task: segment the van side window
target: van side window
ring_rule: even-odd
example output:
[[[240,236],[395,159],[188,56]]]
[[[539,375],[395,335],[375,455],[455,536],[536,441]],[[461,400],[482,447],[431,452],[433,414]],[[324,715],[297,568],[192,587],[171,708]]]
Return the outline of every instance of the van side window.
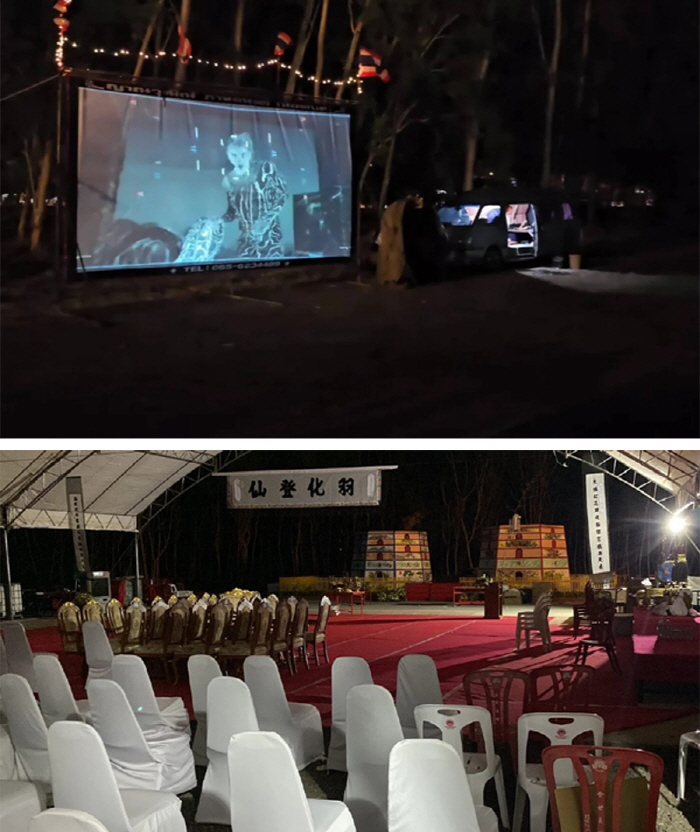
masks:
[[[573,220],[573,213],[570,204],[566,203],[562,203],[563,219],[566,220]]]
[[[485,221],[489,224],[493,223],[501,214],[501,207],[498,205],[486,205],[482,207],[478,216],[478,220]]]

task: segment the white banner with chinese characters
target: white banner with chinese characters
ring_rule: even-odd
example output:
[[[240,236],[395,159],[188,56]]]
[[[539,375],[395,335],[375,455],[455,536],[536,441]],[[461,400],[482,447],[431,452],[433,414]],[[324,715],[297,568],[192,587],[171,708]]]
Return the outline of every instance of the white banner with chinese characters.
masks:
[[[229,508],[284,508],[379,505],[381,497],[381,468],[349,468],[345,469],[319,469],[241,472],[227,475],[227,499]]]
[[[591,553],[591,570],[593,574],[610,572],[610,561],[608,527],[606,495],[605,488],[605,474],[599,473],[586,474],[586,492],[590,547]]]

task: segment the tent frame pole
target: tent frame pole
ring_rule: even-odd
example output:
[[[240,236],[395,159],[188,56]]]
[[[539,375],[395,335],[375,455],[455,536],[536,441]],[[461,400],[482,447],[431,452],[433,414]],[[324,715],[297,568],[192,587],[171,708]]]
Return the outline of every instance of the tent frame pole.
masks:
[[[142,580],[140,571],[139,556],[139,548],[140,532],[138,529],[135,533],[135,566],[136,588],[135,596],[143,600],[142,591]]]
[[[0,510],[0,521],[3,531],[3,538],[5,561],[6,582],[4,582],[5,600],[5,617],[10,620],[13,620],[15,616],[12,594],[12,586],[9,547],[8,522],[8,517],[7,506],[3,505]]]

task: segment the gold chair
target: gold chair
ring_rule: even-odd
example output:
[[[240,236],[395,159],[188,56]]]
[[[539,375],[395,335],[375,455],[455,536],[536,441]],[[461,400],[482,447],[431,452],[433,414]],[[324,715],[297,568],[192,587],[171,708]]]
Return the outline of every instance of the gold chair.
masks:
[[[214,655],[224,672],[229,664],[233,664],[234,671],[236,675],[240,674],[244,659],[251,654],[251,644],[252,640],[254,611],[251,603],[244,601],[239,604],[237,615],[232,624],[229,641],[222,645]]]
[[[82,608],[82,621],[92,621],[103,622],[103,613],[101,604],[93,598],[88,601]]]
[[[308,626],[309,606],[307,600],[303,598],[295,602],[293,621],[290,629],[289,648],[289,652],[291,656],[292,668],[292,672],[296,673],[296,653],[303,660],[307,669],[309,668],[308,653],[306,647],[307,642],[305,637]]]
[[[68,601],[63,603],[59,608],[57,612],[58,622],[58,626],[63,645],[63,649],[65,653],[84,654],[84,649],[82,640],[81,621],[81,613],[78,607],[73,603]]]
[[[292,621],[291,608],[285,599],[278,603],[275,618],[273,622],[270,643],[270,656],[278,661],[286,661],[290,673],[293,673],[290,644],[290,630]]]
[[[325,595],[320,601],[318,613],[314,628],[311,632],[304,632],[304,638],[307,646],[313,644],[315,663],[319,667],[319,657],[318,648],[319,644],[323,644],[324,657],[327,664],[329,663],[329,657],[326,638],[326,629],[329,618],[331,605],[330,599]],[[308,652],[306,646],[304,652]]]

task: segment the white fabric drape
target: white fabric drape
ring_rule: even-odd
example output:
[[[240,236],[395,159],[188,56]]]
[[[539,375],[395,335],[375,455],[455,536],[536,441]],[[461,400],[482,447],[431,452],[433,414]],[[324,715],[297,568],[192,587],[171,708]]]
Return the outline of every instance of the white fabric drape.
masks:
[[[278,734],[271,732],[248,732],[231,737],[228,753],[228,763],[230,774],[231,827],[236,832],[356,832],[353,820],[346,806],[341,801],[307,800],[295,761],[287,744]]]
[[[13,674],[6,674],[0,677],[0,692],[8,722],[8,728],[17,759],[20,765],[19,778],[25,780],[29,780],[37,784],[47,792],[50,792],[51,774],[47,742],[47,728],[30,685],[24,677]]]
[[[460,757],[450,745],[440,740],[424,739],[410,739],[399,742],[393,749],[390,756],[389,777],[389,832],[425,832],[432,829],[442,832],[498,832],[498,821],[491,809],[475,807]]]
[[[121,687],[112,680],[96,680],[88,684],[88,693],[94,725],[104,744],[119,788],[143,788],[180,794],[194,788],[196,783],[193,755],[186,735],[171,731],[167,738],[163,731],[159,734],[157,742],[149,744],[141,729]]]
[[[387,832],[389,758],[393,747],[403,740],[403,733],[394,702],[389,691],[379,685],[360,685],[352,688],[347,694],[347,763],[348,777],[344,796],[344,800],[351,812],[359,832]]]
[[[32,783],[15,780],[0,780],[0,829],[4,832],[27,832],[31,819],[45,808],[46,803],[44,793]]]
[[[189,716],[181,697],[172,697],[156,698],[152,686],[145,663],[142,658],[132,655],[120,655],[114,657],[112,664],[112,677],[123,689],[141,727],[144,732],[161,730],[164,725],[170,729],[190,735],[190,725]]]
[[[210,682],[214,679],[222,676],[221,668],[215,658],[209,655],[195,655],[188,658],[188,675],[194,713],[197,722],[192,746],[196,765],[207,765],[207,689]]]
[[[324,747],[321,717],[317,708],[311,704],[288,703],[277,665],[270,656],[250,656],[244,660],[244,678],[251,692],[259,726],[262,731],[272,731],[278,733],[289,745],[299,770],[324,757]]]
[[[59,720],[71,717],[90,720],[89,704],[87,700],[76,701],[62,665],[56,656],[48,654],[40,654],[35,657],[34,662],[41,711],[48,726]]]
[[[365,659],[358,657],[340,657],[334,660],[331,670],[332,684],[332,721],[327,761],[328,770],[346,771],[346,732],[347,694],[352,687],[362,684],[372,684],[373,680],[369,664]]]
[[[397,675],[397,682],[396,705],[405,738],[418,738],[414,715],[415,706],[426,704],[442,704],[443,699],[436,667],[434,660],[429,655],[414,654],[404,656],[399,660]]]
[[[9,732],[7,724],[0,724],[0,780],[11,780],[18,779],[19,775],[17,768],[16,761],[15,752]]]
[[[71,721],[60,721],[49,728],[49,752],[52,764],[54,805],[58,808],[75,809],[91,814],[112,832],[186,832],[186,824],[181,812],[181,801],[173,794],[141,789],[119,789],[102,741],[94,728],[83,723]]]
[[[103,824],[91,815],[81,811],[65,809],[49,809],[34,817],[29,825],[29,832],[109,832]]]
[[[208,766],[203,783],[201,795],[195,818],[196,823],[213,823],[230,824],[231,820],[229,775],[227,755],[231,737],[242,732],[258,731],[258,723],[250,690],[245,682],[235,677],[222,677],[211,680],[207,692],[207,748]]]
[[[37,691],[35,673],[33,663],[34,658],[23,623],[14,621],[2,623],[2,630],[6,651],[8,668],[9,672],[24,677],[29,683],[33,691]]]
[[[112,662],[115,657],[104,627],[100,621],[85,621],[82,626],[82,634],[86,660],[88,667],[88,682],[94,679],[112,679]]]
[[[4,639],[0,635],[0,675],[10,672],[9,667]]]

